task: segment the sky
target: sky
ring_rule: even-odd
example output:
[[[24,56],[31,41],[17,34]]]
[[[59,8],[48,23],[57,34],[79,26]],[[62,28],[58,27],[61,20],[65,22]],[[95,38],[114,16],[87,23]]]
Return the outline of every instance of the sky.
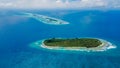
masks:
[[[96,8],[100,9],[98,8],[107,9],[120,9],[120,0],[0,0],[0,8],[9,9],[89,9],[87,8],[91,9]]]

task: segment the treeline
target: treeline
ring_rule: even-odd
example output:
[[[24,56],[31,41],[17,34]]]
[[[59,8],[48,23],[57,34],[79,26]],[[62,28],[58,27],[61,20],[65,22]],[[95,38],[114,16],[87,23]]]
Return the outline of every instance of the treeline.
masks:
[[[48,46],[54,46],[67,47],[88,47],[86,48],[96,47],[102,44],[102,42],[97,39],[87,38],[82,38],[78,39],[80,38],[69,39],[65,39],[51,38],[53,39],[48,39],[44,41],[44,44]]]

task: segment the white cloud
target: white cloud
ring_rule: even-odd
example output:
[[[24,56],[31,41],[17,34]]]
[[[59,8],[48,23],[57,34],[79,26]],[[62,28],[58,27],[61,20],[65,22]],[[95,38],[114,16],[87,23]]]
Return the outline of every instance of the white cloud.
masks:
[[[7,7],[15,5],[13,4],[9,2],[10,3],[0,3],[0,7]]]
[[[93,8],[118,8],[119,10],[120,6],[120,1],[118,0],[0,0],[0,8],[11,8],[26,9],[78,9]]]

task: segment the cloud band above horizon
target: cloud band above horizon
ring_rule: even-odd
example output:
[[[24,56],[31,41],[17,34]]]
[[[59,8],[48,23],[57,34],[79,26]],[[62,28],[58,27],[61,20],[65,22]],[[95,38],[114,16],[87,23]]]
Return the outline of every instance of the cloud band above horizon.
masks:
[[[89,8],[91,9],[96,8],[100,9],[98,8],[107,9],[120,9],[120,0],[0,0],[0,8],[4,8],[9,9],[7,8],[12,9],[16,9],[14,8],[19,9],[85,9]]]

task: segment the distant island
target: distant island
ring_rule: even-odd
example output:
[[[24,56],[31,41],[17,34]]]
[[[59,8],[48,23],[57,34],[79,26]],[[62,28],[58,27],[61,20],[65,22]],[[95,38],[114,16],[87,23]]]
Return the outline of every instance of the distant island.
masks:
[[[109,42],[101,39],[93,38],[69,38],[65,39],[59,38],[50,38],[52,39],[47,39],[42,41],[41,47],[43,48],[57,50],[67,50],[82,51],[89,51],[87,52],[92,51],[104,51],[108,49],[116,48],[116,46],[112,46],[114,45]],[[37,44],[39,44],[38,42]]]
[[[36,14],[28,13],[22,13],[25,14],[26,17],[30,17],[35,19],[46,24],[57,25],[65,25],[70,23],[56,18],[55,18],[43,15]]]

